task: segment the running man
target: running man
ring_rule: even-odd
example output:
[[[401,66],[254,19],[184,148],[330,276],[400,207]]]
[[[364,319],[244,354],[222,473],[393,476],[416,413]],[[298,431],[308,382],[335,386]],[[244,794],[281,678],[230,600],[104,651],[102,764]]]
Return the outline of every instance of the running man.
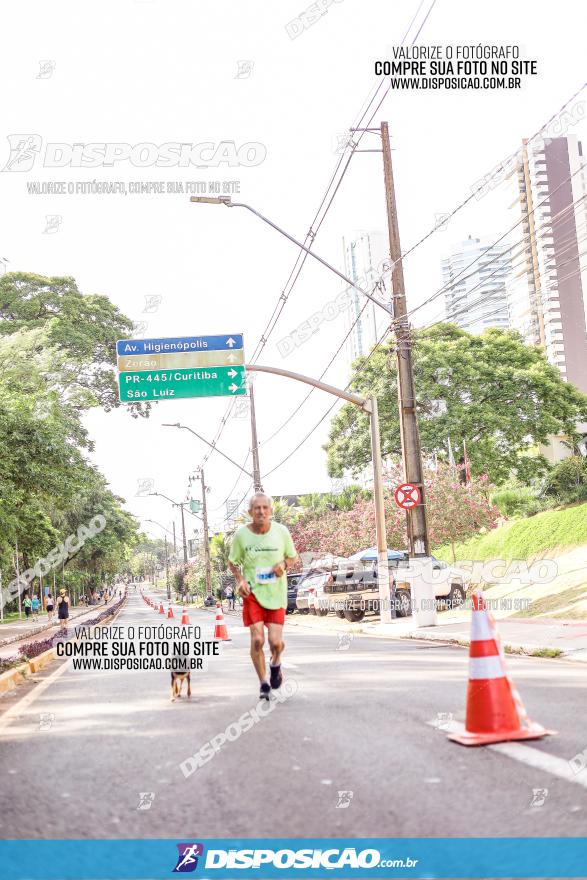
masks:
[[[252,522],[238,529],[233,538],[229,556],[229,567],[236,580],[239,593],[243,599],[243,624],[250,628],[252,661],[260,681],[260,699],[269,700],[271,688],[277,689],[282,685],[281,656],[284,649],[283,632],[287,602],[287,570],[293,568],[297,561],[297,554],[288,529],[283,525],[272,521],[272,501],[267,495],[258,492],[250,499],[249,512]],[[271,656],[269,681],[267,677],[264,649],[266,625]]]

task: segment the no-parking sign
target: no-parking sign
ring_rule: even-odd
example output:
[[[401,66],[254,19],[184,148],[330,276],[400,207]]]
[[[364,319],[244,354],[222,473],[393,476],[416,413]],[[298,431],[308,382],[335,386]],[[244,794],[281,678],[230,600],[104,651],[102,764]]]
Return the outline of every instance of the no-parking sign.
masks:
[[[421,499],[421,494],[419,488],[409,483],[404,483],[397,487],[394,494],[396,503],[399,507],[405,510],[410,510],[419,504]]]

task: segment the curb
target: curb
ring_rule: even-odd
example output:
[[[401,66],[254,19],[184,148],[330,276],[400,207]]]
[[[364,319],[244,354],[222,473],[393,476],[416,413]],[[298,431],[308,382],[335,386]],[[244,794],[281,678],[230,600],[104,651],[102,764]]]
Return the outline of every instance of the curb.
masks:
[[[39,671],[45,666],[57,658],[56,653],[56,648],[53,647],[33,658],[0,674],[0,695],[16,688],[21,684],[25,683],[29,674],[33,674]],[[109,623],[119,615],[125,607],[126,599],[122,606],[112,616],[105,619],[104,623]],[[69,658],[62,658],[66,660]]]
[[[466,648],[470,648],[470,639],[465,638],[441,637],[425,633],[419,633],[415,631],[398,637],[400,639],[404,639],[435,642]],[[504,653],[508,654],[521,655],[532,657],[536,659],[541,656],[538,652],[546,652],[550,650],[556,650],[547,646],[531,645],[513,645],[503,642],[502,644]],[[561,654],[557,657],[547,657],[544,659],[560,659],[577,660],[577,662],[581,662],[580,658],[573,658],[561,650]],[[389,638],[395,638],[391,635]]]
[[[34,629],[25,631],[19,635],[0,640],[0,648],[18,641],[21,641],[40,633],[57,625],[53,622],[48,622]],[[76,615],[71,615],[70,619],[73,620],[88,613],[89,609],[81,610]]]

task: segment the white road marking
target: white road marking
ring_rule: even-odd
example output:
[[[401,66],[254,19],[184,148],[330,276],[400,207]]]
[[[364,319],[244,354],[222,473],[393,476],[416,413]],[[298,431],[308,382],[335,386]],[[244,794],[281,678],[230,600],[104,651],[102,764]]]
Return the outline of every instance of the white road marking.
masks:
[[[470,748],[489,749],[531,767],[551,774],[565,780],[587,788],[587,768],[577,773],[572,770],[568,761],[533,748],[520,742],[513,741],[483,746],[470,747]],[[464,725],[455,721],[448,723],[443,723],[442,731],[447,733],[460,732],[464,730]],[[431,726],[438,728],[438,720],[426,722]]]
[[[20,716],[50,685],[66,671],[70,664],[66,661],[45,679],[34,686],[32,690],[16,703],[11,706],[0,718],[0,736],[4,733],[6,729],[14,719]]]

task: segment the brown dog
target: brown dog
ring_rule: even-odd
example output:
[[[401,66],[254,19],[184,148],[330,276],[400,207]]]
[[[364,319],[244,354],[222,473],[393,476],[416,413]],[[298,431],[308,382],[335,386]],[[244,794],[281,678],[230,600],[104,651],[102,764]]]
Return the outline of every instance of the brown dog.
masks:
[[[191,698],[191,686],[190,671],[181,672],[171,670],[171,700],[172,702],[181,697],[184,681],[187,681],[187,698]]]

